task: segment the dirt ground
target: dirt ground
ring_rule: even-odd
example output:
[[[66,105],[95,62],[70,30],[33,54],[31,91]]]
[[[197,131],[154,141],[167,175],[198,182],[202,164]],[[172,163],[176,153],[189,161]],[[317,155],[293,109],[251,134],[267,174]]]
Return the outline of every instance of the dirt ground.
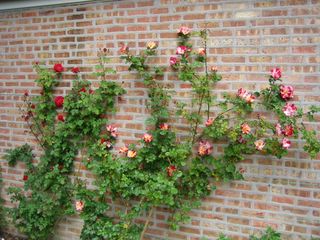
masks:
[[[26,240],[26,239],[16,236],[12,235],[8,233],[6,233],[0,232],[0,240]]]

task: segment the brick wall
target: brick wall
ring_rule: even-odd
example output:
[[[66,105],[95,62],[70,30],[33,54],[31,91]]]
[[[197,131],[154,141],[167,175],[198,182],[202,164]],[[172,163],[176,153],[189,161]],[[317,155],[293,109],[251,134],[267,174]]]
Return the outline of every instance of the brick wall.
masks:
[[[320,79],[319,74],[320,44],[320,5],[318,0],[239,1],[170,0],[130,1],[99,2],[88,4],[0,12],[0,47],[1,51],[0,66],[0,156],[6,150],[26,142],[34,144],[34,139],[25,133],[26,127],[18,111],[22,93],[27,89],[35,96],[40,90],[32,83],[35,76],[30,63],[40,60],[50,64],[60,61],[67,67],[80,66],[82,72],[88,78],[94,80],[88,73],[92,71],[96,58],[97,49],[104,47],[109,48],[113,56],[111,65],[117,68],[118,74],[111,78],[123,83],[128,92],[118,104],[118,112],[110,118],[121,130],[120,142],[133,141],[145,131],[144,122],[147,115],[145,108],[146,90],[136,76],[126,72],[126,65],[118,59],[118,50],[122,43],[128,43],[132,51],[143,48],[146,41],[154,40],[159,43],[160,63],[165,64],[176,47],[175,30],[183,24],[198,30],[206,25],[210,31],[209,50],[211,64],[217,66],[224,78],[215,91],[218,95],[225,91],[232,92],[242,86],[252,90],[262,88],[266,83],[266,73],[271,67],[279,66],[283,69],[285,82],[294,86],[296,90],[296,99],[301,105],[320,104]],[[180,231],[174,232],[168,230],[163,220],[168,216],[161,209],[154,214],[149,232],[150,239],[178,239],[199,240],[202,236],[213,240],[222,231],[239,239],[248,239],[248,235],[271,225],[283,233],[286,239],[310,239],[311,235],[320,238],[320,158],[312,160],[296,149],[292,149],[287,157],[280,160],[264,156],[253,157],[240,164],[246,169],[244,181],[222,184],[214,194],[204,200],[200,209],[192,211],[192,223],[182,226]],[[75,216],[61,220],[56,229],[56,239],[78,239],[81,228],[81,220]],[[22,186],[23,165],[13,168],[8,167],[4,160],[0,160],[4,182],[4,188],[1,196],[7,200],[6,205],[11,206],[4,190],[10,186]],[[186,85],[173,79],[172,74],[166,74],[166,81],[175,88],[178,97],[183,98],[189,90]],[[71,77],[66,77],[59,88],[59,92],[63,94],[70,89]],[[320,130],[320,124],[313,124],[314,129]],[[90,177],[90,172],[84,172],[83,177]],[[301,142],[295,145],[301,148]],[[39,149],[35,153],[40,154]]]

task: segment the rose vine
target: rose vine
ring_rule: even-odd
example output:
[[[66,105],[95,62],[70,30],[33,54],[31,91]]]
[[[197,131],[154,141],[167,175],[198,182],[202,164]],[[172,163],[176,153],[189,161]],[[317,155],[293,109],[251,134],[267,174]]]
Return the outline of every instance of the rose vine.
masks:
[[[45,239],[60,216],[71,211],[72,194],[76,200],[76,208],[84,222],[80,239],[119,239],[128,240],[143,239],[154,211],[159,207],[167,207],[172,215],[167,219],[172,229],[177,229],[180,223],[189,220],[189,211],[201,204],[201,199],[212,193],[217,182],[241,179],[244,169],[238,169],[236,164],[252,154],[268,154],[281,158],[287,154],[293,138],[300,137],[305,140],[304,150],[314,157],[320,152],[320,145],[315,131],[309,131],[302,121],[306,115],[311,120],[320,109],[313,106],[305,113],[290,101],[295,93],[293,87],[282,84],[280,68],[273,68],[269,77],[269,87],[258,92],[249,92],[241,87],[236,94],[225,94],[223,99],[216,99],[212,89],[222,78],[216,67],[209,67],[207,39],[207,29],[195,33],[186,27],[181,27],[178,31],[178,45],[175,56],[170,57],[170,65],[178,79],[191,85],[191,96],[190,103],[175,99],[163,82],[165,67],[149,65],[149,59],[156,57],[157,43],[151,42],[147,43],[146,49],[137,55],[131,54],[129,48],[125,45],[121,48],[122,58],[129,66],[129,70],[137,72],[148,90],[150,116],[147,122],[151,129],[144,134],[139,143],[123,146],[117,150],[113,148],[118,135],[116,126],[108,124],[103,132],[100,128],[106,124],[106,119],[101,117],[106,111],[112,111],[115,102],[114,97],[124,93],[123,89],[113,82],[106,81],[106,74],[113,72],[105,67],[107,50],[100,52],[97,76],[101,78],[100,87],[94,91],[90,87],[90,82],[80,79],[78,67],[72,69],[76,76],[71,92],[66,96],[53,96],[53,91],[64,71],[62,64],[56,64],[53,72],[39,65],[35,65],[39,77],[36,81],[43,89],[42,94],[31,101],[26,97],[26,110],[24,117],[44,152],[38,165],[29,164],[26,176],[25,190],[31,190],[31,195],[27,196],[18,189],[11,190],[14,200],[19,201],[19,207],[12,209],[13,219],[21,231],[28,235],[31,239]],[[96,175],[95,189],[87,188],[86,183],[78,179],[73,186],[68,177],[73,169],[73,162],[80,149],[84,149],[83,164]],[[273,113],[277,121],[273,123],[262,114],[254,115],[254,110],[263,108]],[[173,123],[177,118],[188,125],[185,134],[178,131]],[[199,49],[193,49],[192,36],[200,38],[203,44]],[[144,215],[148,216],[142,225],[139,220]],[[121,205],[113,212],[111,206]],[[218,152],[213,149],[218,146],[223,150]],[[63,112],[56,110],[63,107]],[[35,210],[35,204],[40,205]]]

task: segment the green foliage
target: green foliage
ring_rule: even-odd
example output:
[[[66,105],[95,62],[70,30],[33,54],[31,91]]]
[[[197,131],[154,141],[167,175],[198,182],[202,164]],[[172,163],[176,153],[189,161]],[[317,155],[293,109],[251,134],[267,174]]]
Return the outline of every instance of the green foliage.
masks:
[[[266,231],[261,237],[251,236],[250,235],[250,240],[281,240],[281,234],[272,229],[273,228],[268,227]]]
[[[250,236],[250,240],[281,240],[281,234],[272,229],[273,228],[268,227],[265,232],[261,235],[261,237],[254,236]],[[226,236],[227,235],[221,234],[217,240],[232,240],[231,238]]]
[[[0,222],[0,233],[2,229],[6,224],[6,213],[5,209],[3,205],[4,200],[0,197],[0,217],[1,215]],[[2,182],[1,171],[1,167],[0,170],[0,192],[1,194],[2,186]]]
[[[222,236],[221,234],[217,240],[232,240],[232,239],[222,234]]]
[[[8,161],[9,166],[13,167],[16,165],[17,161],[19,161],[23,162],[28,166],[32,165],[32,158],[33,160],[32,150],[31,146],[27,144],[22,145],[22,146],[7,150],[5,155],[4,158],[4,159]]]
[[[102,75],[102,80],[99,87],[93,92],[90,88],[90,82],[83,80],[76,74],[72,90],[65,96],[62,104],[55,103],[53,92],[62,73],[55,73],[44,66],[34,65],[39,77],[36,81],[42,89],[41,95],[31,99],[25,94],[25,103],[23,115],[30,130],[44,150],[44,154],[40,158],[39,164],[32,166],[32,155],[30,146],[26,145],[10,151],[6,158],[12,166],[19,160],[27,163],[27,170],[24,175],[24,190],[17,188],[10,188],[9,193],[13,202],[18,202],[18,206],[9,210],[12,220],[20,231],[32,239],[40,240],[49,238],[56,222],[62,216],[74,213],[72,201],[74,186],[70,181],[69,176],[73,169],[73,162],[79,151],[100,136],[103,126],[106,122],[104,116],[107,112],[114,111],[115,97],[125,92],[117,83],[104,80],[106,75]],[[56,110],[59,106],[63,107],[63,115]],[[105,53],[100,56],[100,61],[105,61]],[[103,69],[104,74],[110,71]]]

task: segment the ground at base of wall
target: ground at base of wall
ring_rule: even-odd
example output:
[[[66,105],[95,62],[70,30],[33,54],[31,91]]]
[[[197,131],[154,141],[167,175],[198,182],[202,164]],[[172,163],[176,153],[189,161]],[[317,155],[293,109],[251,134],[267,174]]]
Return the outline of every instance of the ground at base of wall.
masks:
[[[12,234],[0,232],[0,240],[25,240],[24,238],[17,236],[12,235]]]

